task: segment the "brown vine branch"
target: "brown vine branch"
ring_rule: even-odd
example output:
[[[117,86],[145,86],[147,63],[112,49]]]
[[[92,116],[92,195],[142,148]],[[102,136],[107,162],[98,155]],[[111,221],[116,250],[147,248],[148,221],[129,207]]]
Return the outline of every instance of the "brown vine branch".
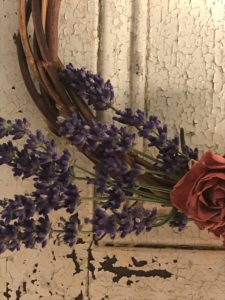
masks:
[[[33,53],[31,49],[27,31],[27,24],[28,24],[31,13],[31,1],[28,1],[26,6],[26,0],[19,0],[19,30],[22,44],[23,48],[28,64],[31,68],[35,75],[38,76],[38,72],[35,61],[33,55]]]
[[[42,0],[41,14],[42,18],[42,25],[45,33],[46,29],[46,22],[47,14],[48,4],[48,0]]]
[[[41,96],[38,92],[34,84],[29,72],[28,66],[26,62],[25,55],[23,49],[21,39],[19,34],[16,41],[18,57],[19,59],[19,63],[21,71],[26,87],[34,101],[39,109],[49,122],[49,123],[54,131],[56,131],[56,118],[57,116],[52,112],[54,111],[49,109]]]
[[[70,87],[65,87],[61,82],[58,75],[58,70],[65,68],[58,56],[58,25],[61,0],[19,0],[19,33],[17,37],[17,49],[19,62],[21,71],[26,87],[37,106],[47,120],[50,129],[57,134],[57,126],[56,122],[58,114],[70,116],[75,110],[81,118],[88,119],[95,118],[89,106],[79,97],[78,97]],[[131,151],[124,157],[129,164],[137,163],[147,169],[152,169],[152,164],[137,155]],[[27,27],[31,14],[34,27],[34,36],[33,50],[31,47],[28,35]],[[38,80],[40,88],[40,94],[37,89],[30,74],[30,69]],[[93,163],[97,163],[97,159],[92,153],[84,153]],[[148,175],[150,179],[163,184],[161,177],[156,178],[149,174]],[[167,185],[171,184],[168,179]]]
[[[61,2],[61,0],[49,0],[47,13],[46,32],[46,36],[47,42],[52,58],[54,62],[58,63],[58,28],[59,14]]]
[[[52,59],[48,48],[44,31],[42,24],[41,9],[41,1],[37,0],[31,0],[32,8],[32,14],[34,26],[34,29],[36,36],[38,44],[43,60],[49,63],[53,60]]]

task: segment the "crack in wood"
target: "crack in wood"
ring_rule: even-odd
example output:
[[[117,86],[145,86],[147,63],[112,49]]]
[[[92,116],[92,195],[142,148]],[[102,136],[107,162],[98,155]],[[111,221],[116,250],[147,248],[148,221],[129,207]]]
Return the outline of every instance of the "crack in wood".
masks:
[[[13,290],[9,289],[9,284],[10,283],[6,282],[6,290],[3,294],[4,297],[8,300],[10,300],[11,297],[10,292],[13,292],[11,291]]]
[[[130,269],[127,267],[123,267],[119,266],[119,267],[114,266],[117,261],[118,261],[115,255],[114,256],[110,258],[109,256],[104,257],[105,260],[102,262],[100,262],[101,268],[97,269],[100,271],[104,271],[112,273],[116,275],[113,278],[113,282],[117,282],[118,283],[120,279],[124,277],[129,278],[133,275],[139,277],[155,277],[157,276],[164,279],[170,278],[173,274],[170,272],[164,269],[155,269],[146,271],[142,270],[134,270]]]
[[[85,242],[82,238],[78,238],[77,241],[76,245],[77,244],[85,244]]]
[[[83,300],[84,298],[82,290],[78,296],[73,299],[75,300]]]
[[[107,243],[103,246],[110,248],[110,247],[121,248],[137,248],[146,249],[144,248],[153,249],[164,249],[171,250],[169,249],[186,250],[197,250],[202,251],[200,250],[207,251],[225,251],[225,247],[221,246],[201,246],[195,245],[197,246],[189,245],[184,245],[164,244],[139,244],[141,245],[123,244],[115,245],[112,243]],[[97,244],[95,245],[100,247],[103,245],[99,245]]]
[[[96,279],[96,277],[94,273],[95,269],[95,267],[92,262],[93,260],[94,262],[94,257],[93,257],[91,244],[89,248],[88,249],[88,269],[90,273],[91,271],[92,279]]]
[[[16,293],[16,300],[21,300],[22,293],[20,289],[20,286],[19,286],[15,293]]]
[[[129,279],[128,279],[126,284],[128,285],[126,286],[131,286],[131,284],[135,283],[131,280]]]
[[[34,274],[37,272],[38,264],[37,262],[34,266],[33,273]]]
[[[147,261],[145,260],[141,260],[139,261],[137,260],[133,257],[131,257],[133,264],[135,267],[142,267],[146,265],[147,263]]]
[[[80,268],[80,264],[79,264],[77,255],[75,250],[73,250],[71,254],[69,254],[65,257],[70,258],[71,258],[75,266],[75,272],[72,274],[74,275],[79,273],[83,270]]]
[[[23,290],[26,294],[27,290],[27,283],[25,282],[23,282]]]

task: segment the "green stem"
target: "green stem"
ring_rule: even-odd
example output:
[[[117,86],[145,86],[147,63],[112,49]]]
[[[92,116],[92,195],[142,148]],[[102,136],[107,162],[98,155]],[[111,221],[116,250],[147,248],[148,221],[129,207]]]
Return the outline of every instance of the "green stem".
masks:
[[[146,185],[139,185],[135,187],[138,188],[136,189],[142,188],[154,191],[157,191],[166,193],[170,194],[171,190],[171,189],[159,187],[160,186]]]
[[[103,196],[99,197],[82,197],[80,198],[81,202],[83,200],[87,201],[85,200],[106,200],[109,198],[105,196],[106,197],[101,197]]]
[[[159,162],[162,160],[159,160],[141,151],[136,149],[131,149],[138,154],[139,154],[144,157],[155,162]]]
[[[131,189],[124,189],[124,191],[136,193],[136,194],[141,196],[146,199],[146,198],[149,199],[153,199],[158,200],[163,203],[170,203],[170,201],[169,197],[167,198],[166,198],[145,192],[139,190],[133,189],[135,190]],[[142,199],[143,198],[139,199],[142,200]]]
[[[153,198],[146,198],[142,197],[144,198],[132,197],[126,197],[125,200],[130,201],[140,201],[154,203],[165,204],[169,204],[169,202],[167,201],[162,200]],[[82,201],[95,201],[97,200],[102,202],[103,201],[107,200],[109,198],[107,197],[83,197],[79,199]]]
[[[129,198],[125,198],[126,200],[131,201],[141,201],[153,203],[166,204],[170,203],[167,201],[162,200],[153,198],[139,198],[131,197]]]
[[[158,227],[163,225],[173,218],[176,214],[177,213],[177,209],[173,207],[168,215],[164,216],[166,217],[164,218],[160,221],[154,224],[153,227]]]
[[[96,177],[96,175],[95,174],[91,172],[86,170],[86,169],[83,168],[78,165],[74,164],[74,168],[75,167],[84,172],[88,174],[94,176],[92,177]]]
[[[117,112],[117,109],[110,105],[109,108],[116,112]]]
[[[87,181],[87,178],[86,177],[82,177],[74,176],[73,179],[82,180]]]

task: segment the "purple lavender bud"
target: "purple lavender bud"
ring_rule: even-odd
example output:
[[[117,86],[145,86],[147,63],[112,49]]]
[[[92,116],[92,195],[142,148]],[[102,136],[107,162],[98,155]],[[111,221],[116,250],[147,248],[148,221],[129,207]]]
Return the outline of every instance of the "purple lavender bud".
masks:
[[[191,147],[185,146],[185,153],[187,157],[189,160],[192,159],[197,160],[198,158],[198,150],[197,148],[193,149],[189,148]]]
[[[100,162],[96,164],[95,169],[97,173],[102,175],[105,176],[116,177],[124,175],[127,173],[128,165],[124,160],[122,157],[112,156],[108,156],[107,158],[103,158]]]
[[[137,176],[139,175],[141,170],[140,165],[136,164],[135,164],[130,168],[129,172],[128,170],[125,174],[122,174],[120,181],[122,187],[124,188],[128,188],[130,189],[134,187],[136,183]]]
[[[108,209],[108,208],[113,209],[117,209],[119,208],[121,204],[124,199],[124,193],[120,186],[118,184],[116,185],[110,189],[107,190],[106,193],[109,197],[107,201],[102,205],[103,208]]]
[[[14,176],[22,176],[23,179],[28,178],[36,174],[39,168],[39,161],[37,157],[34,152],[31,152],[26,149],[22,149],[21,151],[17,151],[16,155],[11,164],[13,168],[12,168]]]
[[[19,223],[19,224],[21,231],[21,241],[25,246],[27,248],[34,248],[37,243],[41,244],[42,248],[46,245],[48,236],[51,229],[50,222],[48,216],[43,216],[45,217],[40,217],[36,220],[32,219],[29,219]]]
[[[64,206],[66,209],[68,213],[73,213],[80,200],[79,194],[76,186],[72,184],[70,184],[66,187],[65,192],[65,202]]]
[[[59,134],[66,137],[70,139],[74,145],[76,145],[79,149],[83,151],[87,151],[94,154],[100,158],[107,157],[111,155],[115,155],[122,154],[126,152],[132,148],[135,135],[128,133],[126,129],[122,127],[118,128],[114,126],[108,126],[97,122],[93,119],[89,120],[78,120],[75,112],[70,119],[59,119]]]
[[[173,218],[169,223],[169,225],[170,227],[178,229],[178,231],[182,231],[186,226],[188,221],[188,217],[183,213],[181,212],[177,212],[175,216]]]
[[[64,227],[64,233],[63,240],[64,238],[64,243],[69,245],[71,248],[75,243],[76,245],[77,237],[77,228],[79,223],[78,216],[76,213],[69,218],[69,221],[66,221]]]
[[[31,197],[29,197],[21,195],[15,195],[15,200],[8,200],[8,204],[5,207],[1,212],[1,216],[5,223],[6,224],[8,224],[13,220],[23,221],[28,218],[33,217],[34,214],[36,209],[34,201]]]
[[[20,248],[19,237],[19,233],[17,228],[17,224],[12,225],[8,225],[4,224],[1,220],[0,225],[0,253],[2,253],[6,250],[14,251],[15,250],[19,250]]]
[[[12,122],[10,120],[6,121],[6,120],[0,117],[0,138],[1,138],[5,137],[9,135],[12,124]]]
[[[28,133],[28,129],[27,129],[30,125],[26,119],[24,117],[21,121],[21,119],[17,119],[16,118],[15,123],[12,124],[11,129],[9,133],[9,134],[13,136],[13,140],[21,139],[24,135]]]
[[[29,220],[25,220],[21,223],[23,230],[22,228],[21,240],[23,244],[24,244],[26,248],[30,248],[31,249],[35,247],[36,241],[36,236],[35,232],[36,228],[35,225],[35,221],[32,219],[27,219]]]
[[[13,122],[9,120],[6,120],[2,118],[0,118],[0,138],[2,138],[11,135],[13,136],[13,140],[20,139],[26,134],[28,133],[28,129],[27,129],[30,125],[25,118],[23,119],[17,119]]]
[[[16,154],[17,152],[18,154],[18,148],[13,145],[11,141],[9,141],[9,142],[1,144],[0,145],[0,165],[2,164],[6,164],[11,165],[14,158]]]
[[[116,234],[117,225],[116,223],[116,219],[115,215],[108,216],[104,210],[97,208],[95,211],[94,219],[90,222],[93,224],[93,231],[97,238],[101,238],[103,235],[108,234],[109,234],[110,238],[113,239],[115,238]]]
[[[87,184],[91,184],[95,186],[96,188],[96,193],[103,194],[105,191],[106,193],[107,188],[107,184],[108,178],[106,176],[99,174],[98,175],[98,176],[94,178],[87,177],[86,180],[87,180]]]
[[[71,87],[78,96],[87,101],[88,105],[93,105],[95,110],[104,110],[108,108],[111,104],[114,97],[113,87],[108,79],[105,83],[101,77],[83,69],[74,69],[71,63],[67,65],[65,70],[60,73],[60,77],[63,83],[67,86]]]
[[[138,127],[143,125],[145,120],[145,113],[142,111],[138,109],[136,112],[136,116],[130,108],[126,108],[125,111],[117,110],[116,111],[116,115],[118,115],[118,117],[113,117],[113,120],[115,120],[123,124],[126,124],[132,126],[136,126]]]
[[[111,215],[108,215],[105,210],[98,208],[95,211],[94,219],[90,222],[93,224],[93,231],[95,235],[99,238],[105,235],[109,234],[112,239],[115,238],[117,231],[120,235],[123,239],[127,235],[133,232],[139,235],[143,230],[149,231],[151,230],[156,219],[157,213],[156,207],[151,210],[147,210],[142,207],[133,207],[129,208],[129,207],[125,205],[120,212],[113,210]]]
[[[36,242],[41,244],[42,248],[43,247],[45,246],[47,242],[47,238],[49,234],[51,227],[50,222],[48,216],[43,216],[45,217],[40,217],[36,226]]]
[[[156,219],[157,213],[156,207],[151,210],[147,210],[142,207],[135,207],[129,208],[125,205],[121,213],[117,215],[119,221],[118,221],[120,225],[118,230],[121,232],[121,237],[125,237],[128,233],[135,232],[137,236],[139,234],[144,230],[149,231],[151,230]]]

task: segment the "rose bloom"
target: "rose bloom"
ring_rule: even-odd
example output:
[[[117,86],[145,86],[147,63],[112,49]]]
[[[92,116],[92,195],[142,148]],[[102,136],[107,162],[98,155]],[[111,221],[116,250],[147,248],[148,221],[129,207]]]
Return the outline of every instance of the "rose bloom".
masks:
[[[172,205],[179,209],[192,218],[200,229],[207,229],[218,237],[222,236],[224,240],[224,246],[225,244],[225,158],[208,151],[202,156],[200,160],[196,162],[190,170],[173,188],[171,195],[171,201]]]

